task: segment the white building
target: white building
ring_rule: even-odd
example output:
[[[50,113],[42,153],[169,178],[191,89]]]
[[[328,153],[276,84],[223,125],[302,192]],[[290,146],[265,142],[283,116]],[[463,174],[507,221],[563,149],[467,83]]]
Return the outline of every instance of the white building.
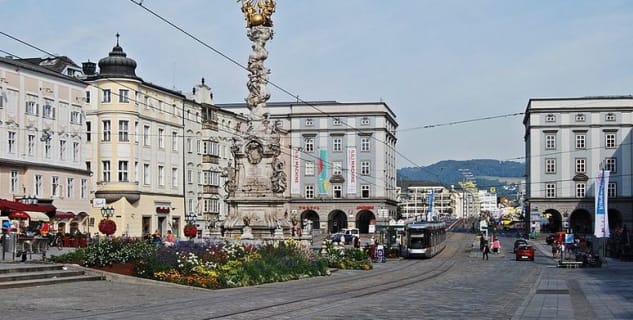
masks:
[[[497,203],[497,194],[489,191],[487,190],[478,190],[478,196],[480,207],[480,211],[483,212],[488,212],[492,213],[496,212],[498,208]]]
[[[529,99],[524,119],[526,147],[527,189],[528,214],[533,217],[543,216],[547,227],[553,232],[568,229],[576,233],[593,234],[594,220],[594,202],[595,178],[599,170],[610,170],[610,179],[608,185],[608,215],[610,228],[617,228],[627,224],[630,230],[632,220],[633,204],[630,199],[633,195],[632,170],[631,123],[633,123],[633,96],[604,96],[602,97]]]
[[[456,200],[461,197],[453,193],[455,192],[442,186],[411,186],[406,189],[406,193],[401,195],[400,210],[402,218],[407,220],[411,219],[418,220],[426,220],[431,221],[439,219],[441,217],[449,217],[456,214],[455,205],[456,207]]]
[[[53,228],[65,233],[77,230],[83,232],[88,230],[87,208],[89,207],[90,173],[84,166],[85,155],[81,148],[85,142],[84,103],[83,99],[87,84],[81,81],[39,65],[42,59],[22,60],[7,58],[0,58],[0,142],[0,185],[0,198],[6,199],[0,207],[3,215],[7,215],[14,209],[11,205],[14,200],[36,197],[40,203],[52,204],[51,210],[44,210],[53,221]],[[70,64],[75,64],[65,57],[46,60],[48,66]],[[38,207],[29,207],[24,210],[37,211]]]
[[[290,144],[282,146],[282,153],[290,157],[291,163],[287,165],[290,191],[289,214],[297,215],[302,223],[310,219],[314,229],[323,232],[336,232],[344,228],[358,227],[361,233],[367,233],[371,224],[384,223],[396,217],[396,184],[395,151],[397,122],[395,115],[384,102],[357,103],[340,103],[332,101],[320,101],[303,103],[268,103],[267,108],[270,113],[271,121],[275,121],[280,128],[288,131]],[[245,104],[220,104],[220,108],[239,114],[249,114]]]

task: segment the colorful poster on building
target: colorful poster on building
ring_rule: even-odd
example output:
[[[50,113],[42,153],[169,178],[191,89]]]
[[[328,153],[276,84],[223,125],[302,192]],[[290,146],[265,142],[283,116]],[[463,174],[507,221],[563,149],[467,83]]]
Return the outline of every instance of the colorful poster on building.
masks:
[[[357,192],[356,185],[356,147],[347,147],[347,168],[348,166],[347,175],[347,194],[354,194]]]
[[[300,188],[301,172],[301,151],[297,148],[292,148],[291,151],[291,194],[300,194],[301,192]]]
[[[595,183],[595,218],[594,235],[598,238],[609,237],[610,235],[608,221],[608,205],[607,188],[609,181],[610,171],[605,171],[603,170],[598,172]]]
[[[328,167],[327,153],[327,149],[320,149],[320,155],[318,167],[318,189],[320,194],[327,194],[329,190]]]

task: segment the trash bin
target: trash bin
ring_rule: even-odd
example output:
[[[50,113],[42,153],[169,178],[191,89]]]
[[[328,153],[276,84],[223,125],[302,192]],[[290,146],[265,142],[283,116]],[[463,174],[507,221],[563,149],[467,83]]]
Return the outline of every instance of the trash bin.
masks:
[[[2,242],[3,252],[8,253],[13,253],[15,249],[17,237],[17,233],[11,232],[9,233],[3,234]]]

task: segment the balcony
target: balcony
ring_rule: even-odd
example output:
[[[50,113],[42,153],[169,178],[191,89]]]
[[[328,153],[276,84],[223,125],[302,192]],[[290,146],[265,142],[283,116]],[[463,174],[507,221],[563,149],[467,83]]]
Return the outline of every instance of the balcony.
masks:
[[[202,163],[218,164],[219,162],[219,156],[211,155],[203,155],[202,158]]]
[[[217,186],[206,185],[202,187],[202,190],[204,194],[219,194],[219,187]]]
[[[202,128],[203,130],[207,130],[218,131],[219,128],[217,122],[216,123],[212,122],[203,122],[202,124]]]

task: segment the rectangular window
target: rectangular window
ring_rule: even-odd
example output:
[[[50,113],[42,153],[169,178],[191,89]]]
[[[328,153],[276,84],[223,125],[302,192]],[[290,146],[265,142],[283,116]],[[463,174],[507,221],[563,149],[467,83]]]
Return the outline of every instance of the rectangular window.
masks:
[[[609,182],[608,185],[608,196],[609,198],[613,198],[617,197],[617,186],[616,182]]]
[[[160,149],[164,149],[165,148],[164,139],[164,130],[163,128],[159,128],[158,131],[158,145]]]
[[[74,197],[74,178],[67,178],[66,191],[66,197],[69,199],[73,199]]]
[[[91,97],[90,91],[86,91],[85,93],[85,97],[86,103],[90,103]]]
[[[111,180],[111,174],[110,161],[108,160],[104,161],[102,161],[102,181],[105,182],[110,182]]]
[[[188,137],[187,137],[186,141],[187,145],[187,151],[188,153],[192,153],[193,146],[192,145],[192,138]]]
[[[576,183],[576,188],[575,186],[576,194],[576,198],[584,198],[585,196],[586,188],[586,184],[584,183]]]
[[[38,115],[38,107],[35,101],[26,101],[26,108],[25,113],[31,115]]]
[[[308,199],[313,199],[314,197],[314,185],[306,185],[305,188],[305,198]]]
[[[143,168],[143,181],[144,185],[149,185],[151,181],[150,180],[150,165],[146,163]]]
[[[545,173],[548,174],[555,174],[556,172],[556,159],[551,159],[545,159]]]
[[[308,126],[313,126],[313,120],[311,119],[306,119],[305,121],[305,125]]]
[[[150,126],[146,125],[144,127],[143,137],[144,141],[144,146],[150,146]]]
[[[79,142],[73,142],[73,161],[79,161],[79,156],[80,146]]]
[[[118,164],[118,181],[123,182],[128,182],[128,161],[119,161]]]
[[[174,188],[178,187],[178,169],[176,168],[172,168],[172,177],[171,175],[172,181],[172,187]]]
[[[122,103],[127,103],[129,102],[128,93],[129,95],[129,91],[126,89],[119,89],[119,102]]]
[[[192,184],[193,182],[193,173],[191,169],[188,169],[187,172],[187,182],[188,184]]]
[[[611,173],[615,173],[617,170],[617,163],[616,158],[605,158],[604,166],[604,170],[607,170],[611,172]]]
[[[361,198],[369,198],[370,196],[370,185],[364,184],[362,185],[361,186]]]
[[[312,137],[306,137],[304,140],[304,151],[307,152],[314,152],[314,138]]]
[[[52,176],[51,185],[51,195],[54,197],[58,197],[59,195],[60,188],[59,181],[59,177],[57,176]]]
[[[342,185],[338,184],[334,184],[336,185],[333,185],[333,197],[334,199],[338,199],[342,198]]]
[[[10,173],[10,182],[9,193],[13,194],[17,193],[18,189],[18,171],[14,170],[11,170]]]
[[[81,179],[80,184],[81,184],[80,197],[81,199],[85,199],[87,198],[88,190],[88,183],[87,179]]]
[[[15,142],[16,144],[16,132],[10,131],[8,133],[8,150],[7,148],[8,153],[15,153],[16,151]]]
[[[42,175],[35,175],[34,186],[34,190],[35,196],[40,197],[41,197],[42,193],[42,186],[43,180]]]
[[[545,197],[548,198],[555,198],[556,196],[556,184],[552,183],[549,183],[545,184]]]
[[[91,171],[91,162],[89,161],[87,161],[85,162],[86,168],[87,171]]]
[[[335,175],[342,175],[342,162],[340,161],[333,161],[332,164],[332,174]]]
[[[60,160],[64,160],[66,159],[65,154],[66,156],[66,141],[64,140],[60,140],[59,158]]]
[[[556,136],[553,134],[546,134],[545,137],[545,149],[548,150],[552,150],[556,149]]]
[[[361,161],[360,164],[360,174],[363,175],[370,175],[370,162],[368,161]]]
[[[305,175],[308,176],[313,176],[314,174],[314,162],[310,161],[305,161]]]
[[[547,114],[546,117],[546,122],[555,122],[556,120],[556,116],[553,114]]]
[[[51,100],[46,99],[44,103],[42,117],[50,119],[55,119],[55,108],[53,105],[53,101]]]
[[[338,137],[334,138],[333,139],[333,151],[336,152],[341,152],[342,150],[342,138]]]
[[[140,169],[138,161],[135,161],[134,164],[134,182],[136,182],[138,184],[140,176]]]
[[[81,124],[81,112],[79,111],[71,111],[70,118],[71,125],[72,124]]]
[[[178,138],[177,133],[178,132],[174,131],[172,133],[172,151],[177,151],[178,149]]]
[[[585,115],[583,114],[577,114],[575,118],[576,121],[580,122],[584,122],[585,120]]]
[[[586,147],[586,134],[576,134],[575,137],[575,143],[576,149],[585,149]]]
[[[35,143],[35,135],[31,134],[29,134],[27,140],[28,138],[27,145],[27,152],[28,156],[32,156],[34,155]]]
[[[576,173],[585,173],[586,171],[586,159],[584,158],[576,158],[575,161],[575,167]]]
[[[613,113],[607,113],[605,116],[605,121],[615,121],[616,119],[616,115]]]
[[[333,124],[335,126],[337,126],[341,125],[341,121],[340,118],[336,117],[334,118],[333,119],[332,125]]]
[[[369,118],[365,117],[366,118],[362,118],[361,121],[361,125],[363,126],[367,126],[371,123],[370,122]]]
[[[135,121],[134,124],[134,142],[137,143],[139,142],[139,126],[138,121]]]
[[[50,159],[51,157],[51,147],[52,149],[51,143],[51,139],[47,139],[44,143],[45,151],[45,157],[46,159]]]
[[[370,150],[370,139],[367,137],[362,137],[361,140],[361,146],[360,151],[363,152],[369,152]]]
[[[91,142],[91,134],[92,136],[91,127],[91,123],[90,121],[86,121],[86,142]]]
[[[610,149],[612,148],[616,148],[616,133],[606,133],[605,136],[605,147]]]
[[[103,97],[102,102],[105,103],[110,103],[111,101],[111,90],[109,89],[103,89]]]
[[[102,141],[111,141],[111,124],[110,120],[104,120],[102,121],[103,131],[103,136]]]
[[[129,122],[126,120],[119,120],[119,127],[118,129],[119,141],[124,142],[128,142],[129,140],[129,132],[128,134],[129,126]]]
[[[159,165],[158,168],[158,180],[159,186],[164,186],[165,184],[165,173],[164,166]]]

